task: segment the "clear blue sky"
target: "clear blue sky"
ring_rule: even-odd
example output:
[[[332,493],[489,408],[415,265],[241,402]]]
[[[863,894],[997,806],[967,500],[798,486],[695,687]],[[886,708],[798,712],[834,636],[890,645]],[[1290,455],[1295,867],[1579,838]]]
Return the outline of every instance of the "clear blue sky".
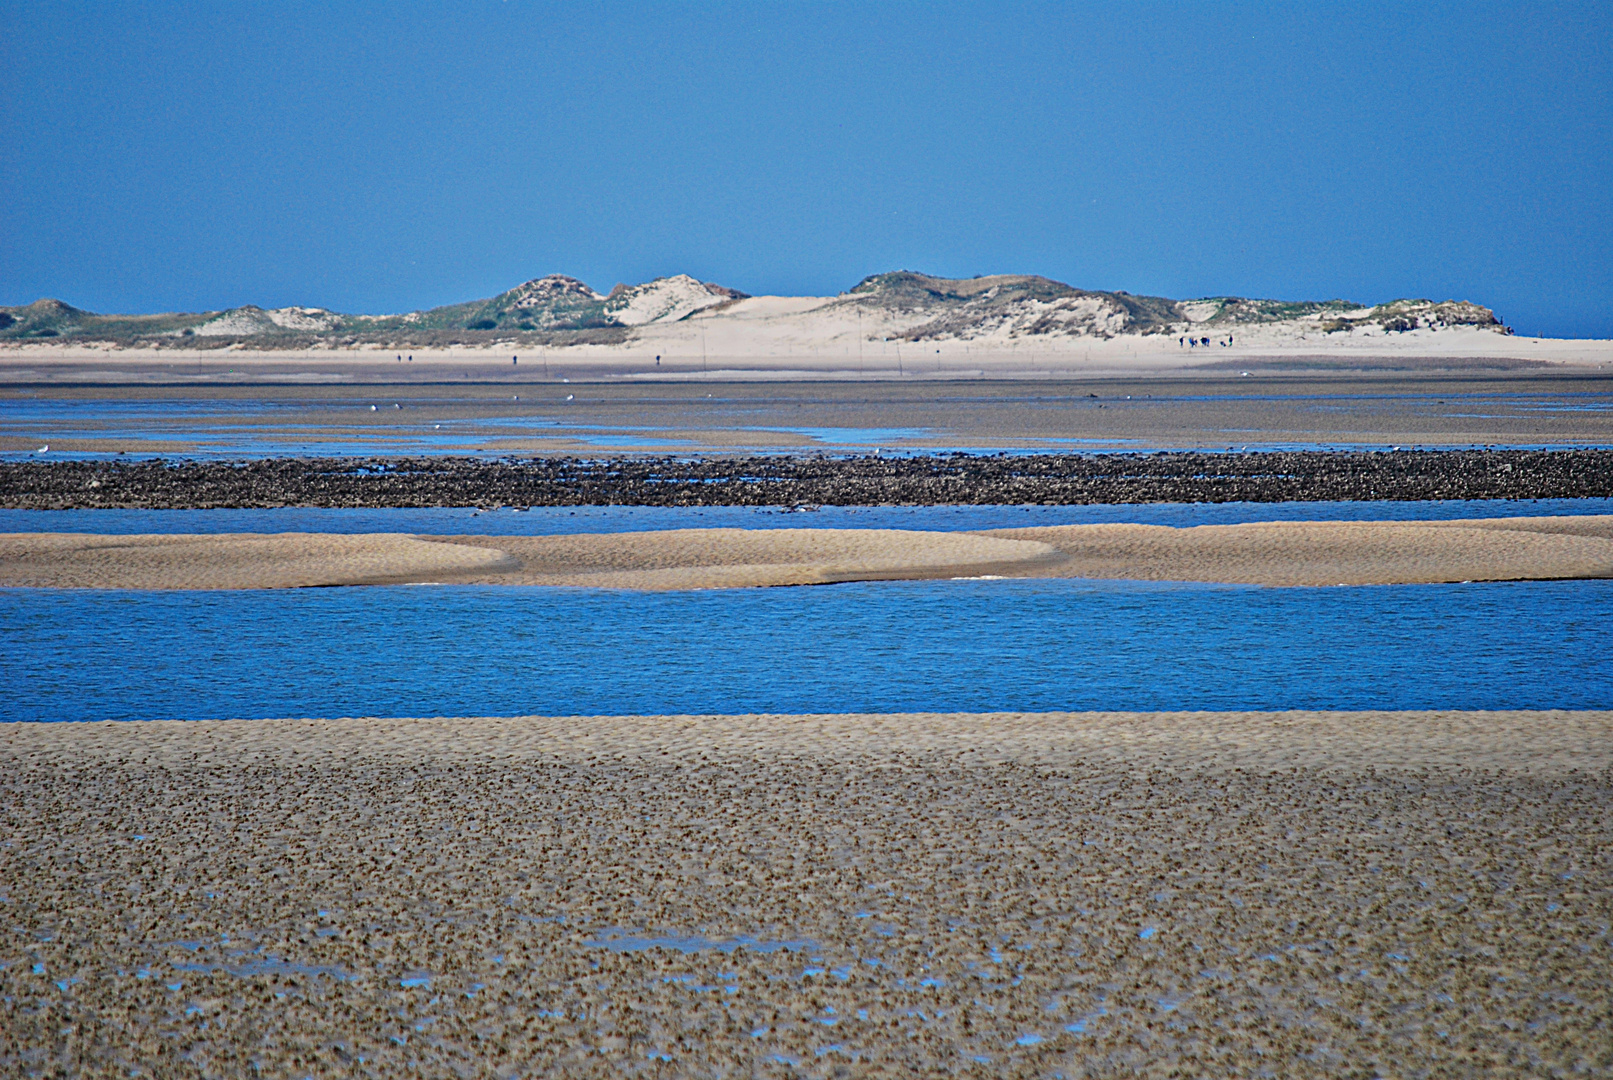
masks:
[[[868,274],[902,267],[951,276],[1030,271],[1086,287],[1183,297],[1224,294],[1373,302],[1406,295],[1487,303],[1523,333],[1613,337],[1613,4],[1480,4],[605,4],[486,0],[434,3],[0,3],[0,304],[54,296],[97,311],[201,310],[250,303],[385,313],[485,296],[542,273],[567,272],[601,289],[682,271],[753,293],[838,293]]]

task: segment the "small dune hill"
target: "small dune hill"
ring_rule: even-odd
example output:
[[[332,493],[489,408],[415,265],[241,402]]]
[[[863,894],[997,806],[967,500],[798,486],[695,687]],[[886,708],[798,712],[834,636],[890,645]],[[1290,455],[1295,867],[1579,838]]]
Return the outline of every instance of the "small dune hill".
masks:
[[[721,320],[732,307],[743,318],[748,294],[681,274],[636,285],[620,284],[604,295],[578,279],[551,273],[492,297],[398,315],[347,315],[315,307],[263,308],[251,305],[219,311],[103,316],[51,299],[0,309],[0,343],[98,343],[203,349],[239,345],[259,349],[371,346],[418,348],[511,344],[518,346],[627,343],[659,326],[693,318]],[[1041,276],[1009,274],[953,279],[902,270],[870,276],[839,297],[811,298],[798,311],[806,333],[836,334],[852,311],[867,315],[869,340],[979,342],[987,345],[1031,338],[1112,338],[1123,335],[1227,334],[1242,328],[1276,328],[1278,335],[1385,335],[1462,327],[1511,333],[1490,309],[1464,301],[1397,300],[1371,307],[1342,300],[1297,302],[1224,296],[1182,301],[1117,291],[1089,291]]]
[[[1290,302],[1229,297],[1217,297],[1182,302],[1178,307],[1189,322],[1218,330],[1241,326],[1290,322],[1307,324],[1323,333],[1374,331],[1385,333],[1404,332],[1421,328],[1480,327],[1509,332],[1492,310],[1466,301],[1435,302],[1424,299],[1402,299],[1371,307],[1340,300],[1320,302]]]
[[[604,309],[607,315],[617,323],[629,326],[639,326],[654,322],[670,322],[685,319],[697,312],[747,298],[747,294],[718,285],[702,282],[687,275],[677,275],[636,286],[618,284],[605,301]]]
[[[96,340],[117,341],[185,335],[194,332],[194,328],[224,313],[168,313],[145,315],[103,315],[81,310],[56,299],[41,299],[25,306],[0,307],[0,341]]]
[[[344,317],[322,309],[298,307],[265,310],[254,305],[225,311],[193,328],[194,335],[204,337],[227,337],[232,338],[289,332],[321,333],[341,329],[346,321]]]
[[[439,307],[391,319],[377,319],[372,325],[376,330],[389,329],[464,331],[535,331],[598,329],[613,325],[603,315],[604,297],[582,282],[563,275],[554,274],[532,280],[489,299]]]
[[[897,336],[904,340],[960,340],[1049,334],[1110,337],[1123,333],[1169,333],[1184,320],[1176,302],[1164,298],[1083,290],[1044,277],[1028,275],[994,275],[968,279],[946,279],[907,271],[869,276],[847,295],[903,315],[920,315],[925,321]]]
[[[537,333],[613,330],[682,318],[700,309],[746,295],[681,274],[636,286],[618,285],[609,295],[602,295],[577,279],[557,274],[535,279],[490,299],[432,309],[391,320],[376,320],[375,328],[404,328]]]

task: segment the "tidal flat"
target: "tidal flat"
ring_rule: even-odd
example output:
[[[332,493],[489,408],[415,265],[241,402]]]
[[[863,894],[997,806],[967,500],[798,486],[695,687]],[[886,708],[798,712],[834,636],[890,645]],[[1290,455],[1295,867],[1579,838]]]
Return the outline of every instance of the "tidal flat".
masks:
[[[0,785],[5,789],[0,901],[8,931],[0,978],[8,1018],[0,1038],[3,1071],[20,1076],[892,1076],[1607,1075],[1613,1068],[1609,922],[1613,920],[1613,712],[1002,714],[16,724],[0,727]]]

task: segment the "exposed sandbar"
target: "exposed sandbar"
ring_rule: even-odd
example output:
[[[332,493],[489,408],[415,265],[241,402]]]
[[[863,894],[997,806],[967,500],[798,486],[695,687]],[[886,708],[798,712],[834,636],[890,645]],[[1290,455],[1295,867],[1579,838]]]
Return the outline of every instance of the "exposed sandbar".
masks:
[[[257,589],[394,583],[422,580],[440,580],[513,569],[516,565],[500,551],[396,534],[268,534],[118,535],[33,533],[0,535],[0,585],[25,587],[153,589]]]
[[[508,583],[640,589],[679,589],[819,584],[850,581],[1020,575],[1050,568],[1064,557],[1053,547],[1036,539],[978,534],[907,530],[799,529],[753,530],[723,528],[537,537],[453,537],[454,542],[494,546],[520,561],[521,571],[497,579]]]
[[[1111,524],[1039,527],[993,531],[990,535],[1042,541],[1058,549],[1067,558],[1029,571],[1027,575],[1237,583],[1283,586],[1319,586],[1503,580],[1602,578],[1613,576],[1613,516],[1483,519],[1424,522],[1274,522],[1180,528],[1133,524]]]
[[[1366,1067],[1385,1075],[1598,1074],[1608,1069],[1607,927],[1613,916],[1613,713],[1292,713],[671,717],[0,725],[0,893],[10,934],[0,970],[0,1073],[31,1074],[491,1076],[771,1075],[793,1060],[831,1075],[1341,1076]]]
[[[1613,577],[1613,516],[1425,522],[1282,522],[1176,528],[1131,524],[1057,526],[969,533],[887,530],[784,529],[773,530],[707,529],[533,537],[354,535],[331,534],[120,536],[81,534],[0,534],[0,586],[155,589],[260,588],[417,582],[568,586],[654,590],[801,585],[851,581],[983,577],[1068,577],[1215,582],[1287,586]]]

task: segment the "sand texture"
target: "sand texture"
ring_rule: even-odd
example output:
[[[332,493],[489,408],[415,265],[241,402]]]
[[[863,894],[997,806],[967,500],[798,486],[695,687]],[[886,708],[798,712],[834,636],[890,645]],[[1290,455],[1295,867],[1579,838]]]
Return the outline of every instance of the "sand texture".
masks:
[[[240,589],[375,584],[444,579],[511,568],[511,561],[501,552],[394,534],[308,534],[113,535],[34,533],[0,535],[0,583],[7,586],[148,589]]]
[[[0,905],[8,932],[0,960],[0,1074],[23,1076],[503,1077],[524,1076],[1606,1076],[1613,1072],[1609,925],[1613,922],[1613,712],[964,715],[291,721],[0,726]]]
[[[1030,572],[1051,576],[1216,582],[1288,586],[1352,585],[1495,580],[1602,578],[1613,576],[1613,516],[1522,518],[1421,522],[1274,522],[1180,528],[1131,524],[1057,526],[993,531],[990,535],[1043,541],[1068,557]]]
[[[456,543],[489,545],[510,554],[522,564],[519,573],[490,576],[485,580],[517,584],[583,586],[638,589],[676,589],[821,584],[830,582],[1022,574],[1049,567],[1063,558],[1056,549],[1038,540],[958,533],[899,530],[798,529],[752,530],[727,528],[541,537],[453,537]]]
[[[648,590],[804,585],[847,581],[986,577],[1085,577],[1310,586],[1613,577],[1613,516],[1426,522],[1284,522],[1178,528],[1129,524],[1052,526],[978,533],[823,529],[705,529],[536,537],[349,535],[334,534],[115,536],[83,534],[0,534],[0,586],[168,589],[258,588],[427,582],[600,587]]]

